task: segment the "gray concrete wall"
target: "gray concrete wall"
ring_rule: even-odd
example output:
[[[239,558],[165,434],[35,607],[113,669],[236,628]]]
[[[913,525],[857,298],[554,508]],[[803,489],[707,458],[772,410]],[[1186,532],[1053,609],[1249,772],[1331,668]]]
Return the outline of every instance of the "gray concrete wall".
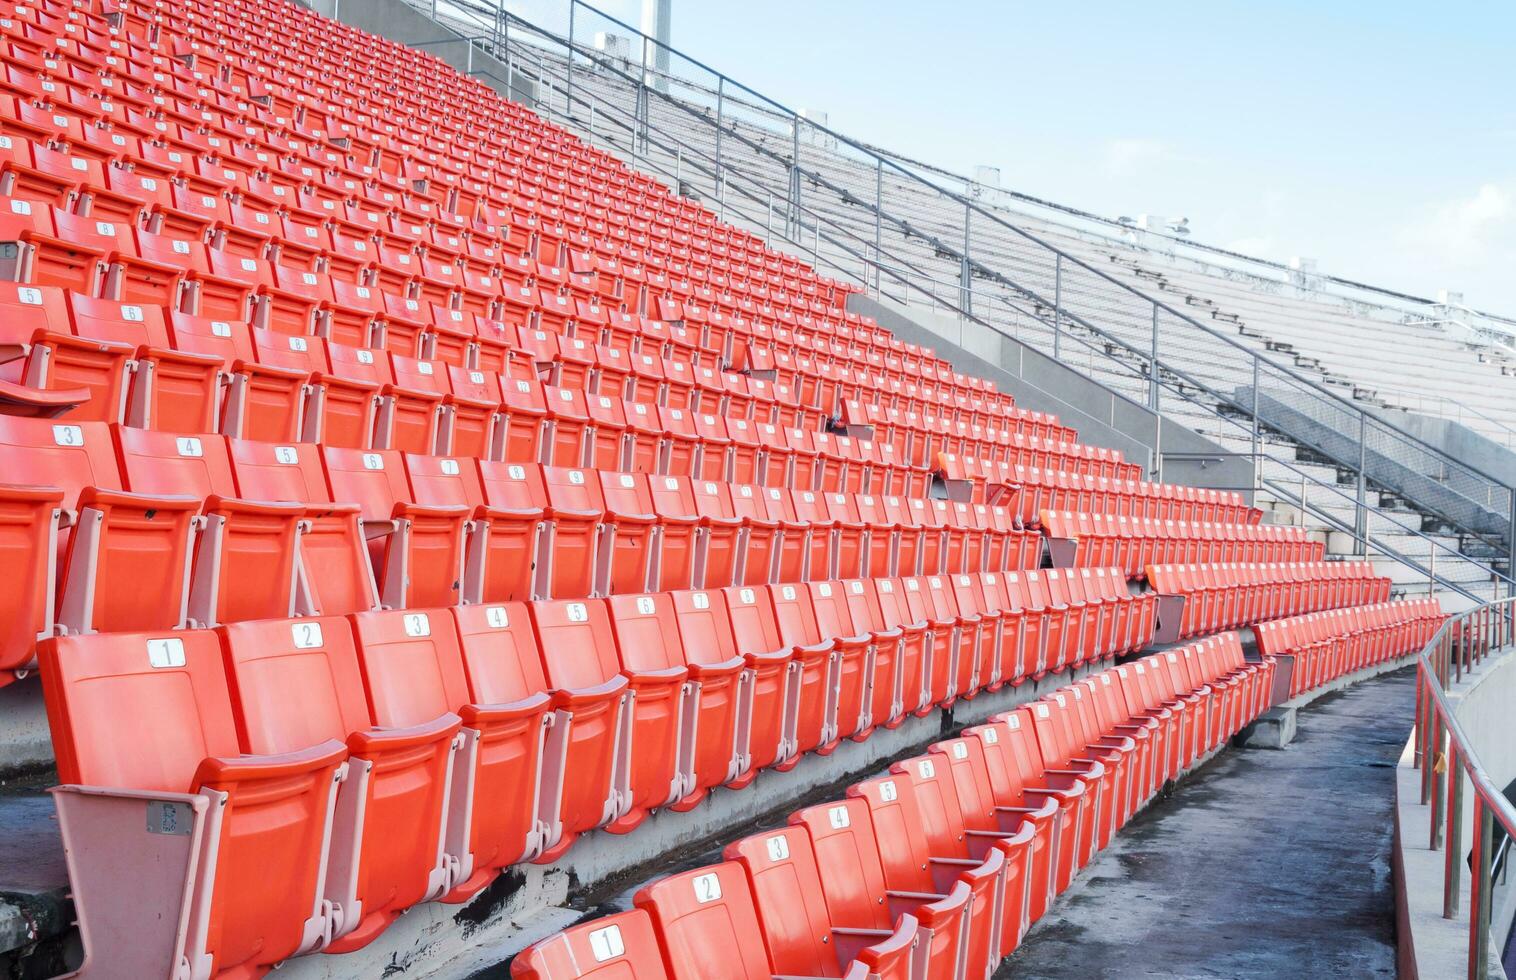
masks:
[[[1225,455],[1222,447],[1179,424],[1118,393],[1031,346],[972,323],[963,326],[957,318],[859,294],[849,296],[849,310],[872,317],[903,340],[932,347],[960,371],[993,380],[1001,390],[1011,393],[1022,407],[1057,414],[1062,421],[1078,430],[1081,442],[1122,451],[1128,459],[1154,472],[1160,470],[1165,481],[1238,491],[1251,500],[1254,481],[1250,462]]]
[[[1393,409],[1377,409],[1375,413],[1417,437],[1442,450],[1449,455],[1512,486],[1516,486],[1516,453],[1491,439],[1456,421]]]
[[[496,91],[522,104],[534,105],[536,101],[536,84],[512,71],[502,62],[474,47],[457,33],[443,26],[401,0],[298,0],[317,13],[379,36],[415,47],[438,57],[459,71],[477,78]]]

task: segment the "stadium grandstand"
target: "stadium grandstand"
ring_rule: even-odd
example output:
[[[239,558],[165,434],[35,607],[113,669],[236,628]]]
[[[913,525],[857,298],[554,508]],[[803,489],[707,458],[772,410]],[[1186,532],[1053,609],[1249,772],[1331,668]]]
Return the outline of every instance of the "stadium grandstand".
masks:
[[[1516,894],[1505,873],[1514,786],[1516,475],[1516,323],[1444,295],[1430,300],[1189,242],[1182,221],[1104,219],[847,138],[671,47],[669,0],[649,0],[644,32],[580,0],[553,0],[539,22],[491,0],[36,0],[0,10],[0,573],[0,976],[151,980],[381,978],[985,980],[1021,976],[1504,976]]]

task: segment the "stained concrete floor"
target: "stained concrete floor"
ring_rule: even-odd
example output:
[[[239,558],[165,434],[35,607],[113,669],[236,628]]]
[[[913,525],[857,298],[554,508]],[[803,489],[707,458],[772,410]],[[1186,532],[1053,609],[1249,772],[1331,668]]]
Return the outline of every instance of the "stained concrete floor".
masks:
[[[1300,713],[1298,738],[1283,750],[1232,749],[1136,817],[1033,929],[1022,946],[994,975],[1003,978],[1366,978],[1395,976],[1393,885],[1390,869],[1394,767],[1413,721],[1414,673],[1408,668],[1322,699]]]

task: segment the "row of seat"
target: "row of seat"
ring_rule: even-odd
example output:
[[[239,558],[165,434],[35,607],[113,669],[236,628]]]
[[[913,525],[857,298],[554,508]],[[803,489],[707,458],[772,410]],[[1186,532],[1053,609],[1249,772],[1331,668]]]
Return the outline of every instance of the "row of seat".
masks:
[[[73,632],[175,628],[302,613],[338,614],[375,608],[565,597],[832,578],[934,575],[1037,568],[1041,558],[1041,537],[1015,527],[1003,510],[939,500],[791,490],[707,480],[292,443],[282,444],[116,426],[0,416],[0,454],[9,484],[0,484],[0,499],[16,532],[4,552],[15,573],[0,669],[25,668],[36,638],[58,627]]]
[[[955,419],[945,420],[959,439],[925,455],[912,454],[907,457],[924,465],[937,460],[937,452],[951,452],[956,456],[970,455],[1006,464],[1033,465],[1116,479],[1130,479],[1140,477],[1142,468],[1125,460],[1121,451],[1075,444],[1077,431],[1059,422],[1057,416],[1004,404],[992,412],[988,402],[976,403],[975,397],[966,395],[968,414],[960,408]],[[870,429],[876,439],[898,443],[920,432],[925,417],[937,418],[936,413],[901,404],[900,395],[889,387],[865,393],[863,398],[843,401],[838,419],[849,428]],[[926,428],[938,429],[934,423]]]
[[[632,910],[591,920],[539,942],[514,958],[511,975],[526,980],[579,978],[816,977],[981,980],[990,976],[1055,897],[1163,783],[1232,735],[1267,707],[1274,666],[1270,660],[1247,662],[1233,633],[1098,673],[930,746],[926,754],[893,762],[887,772],[852,785],[843,800],[806,807],[791,814],[785,826],[740,839],[724,849],[722,862],[657,879],[636,892]]]
[[[1373,603],[1351,608],[1312,613],[1253,625],[1257,648],[1268,655],[1291,660],[1289,693],[1292,697],[1315,689],[1332,680],[1421,650],[1447,617],[1435,598]]]
[[[555,860],[586,830],[628,832],[655,808],[689,809],[716,786],[744,787],[764,768],[791,769],[806,752],[823,752],[980,692],[1141,648],[1152,634],[1151,606],[1140,598],[1083,591],[1120,580],[1049,573],[837,581],[564,600],[360,612],[353,615],[247,621],[206,629],[74,635],[44,640],[38,654],[62,789],[57,798],[86,948],[151,909],[159,920],[130,955],[132,976],[165,975],[164,954],[210,959],[219,972],[322,948],[338,952],[366,944],[411,903],[438,898],[465,901],[513,862]],[[121,812],[97,812],[100,793],[169,808],[148,811],[213,835],[220,847],[187,872],[153,846],[132,853],[168,869],[122,868],[100,849],[118,847]],[[206,918],[180,948],[163,947],[164,909],[185,907]],[[135,891],[138,872],[154,880],[161,890]],[[130,829],[143,830],[139,804]]]
[[[130,159],[123,151],[103,163],[91,156],[72,156],[16,138],[7,138],[9,159],[0,164],[0,189],[10,196],[3,238],[16,243],[19,254],[11,273],[19,280],[160,311],[161,318],[181,313],[216,322],[252,322],[254,327],[299,335],[323,334],[358,349],[381,345],[406,356],[418,356],[441,335],[444,347],[474,343],[457,325],[467,317],[510,318],[538,335],[572,335],[583,349],[614,340],[610,313],[593,302],[520,286],[529,297],[517,305],[476,303],[465,307],[457,295],[422,291],[397,297],[380,279],[393,262],[383,260],[357,283],[309,268],[282,266],[258,246],[260,232],[238,232],[248,224],[272,225],[287,218],[232,203],[226,216],[204,216],[200,231],[219,245],[209,248],[197,238],[171,237],[196,230],[167,227],[155,201],[146,196],[136,202],[88,182],[97,171],[100,185]],[[792,369],[765,366],[760,372],[777,375],[783,387],[830,416],[842,402],[885,386],[884,380],[800,356]],[[713,368],[731,356],[692,342],[682,321],[664,325],[653,357],[687,355],[686,369]],[[426,321],[423,308],[449,313],[450,323]],[[1010,409],[1009,401],[1001,399],[970,415]],[[182,183],[165,180],[161,196],[183,192]],[[739,362],[747,365],[775,361],[746,352]],[[67,212],[59,204],[90,209],[89,214]],[[45,158],[49,165],[41,172],[30,167]],[[252,245],[238,240],[252,234]]]
[[[1390,578],[1377,575],[1370,562],[1320,561],[1316,562],[1149,565],[1145,574],[1148,586],[1161,595],[1183,597],[1176,637],[1180,639],[1311,612],[1385,601],[1390,597]]]
[[[63,132],[45,125],[33,128],[34,119],[24,96],[41,94],[27,90],[16,104],[15,120],[19,133],[48,141],[34,145],[24,139],[13,147],[10,176],[5,183],[35,191],[42,197],[37,203],[55,211],[57,203],[101,211],[72,215],[79,218],[96,217],[104,220],[95,223],[112,226],[110,235],[81,226],[71,237],[80,240],[80,248],[87,248],[89,234],[113,240],[110,248],[99,250],[108,257],[133,258],[147,262],[151,275],[134,276],[118,268],[115,280],[118,289],[122,282],[146,283],[145,292],[128,297],[143,302],[153,300],[173,309],[172,299],[166,303],[162,272],[166,269],[172,274],[176,265],[182,268],[199,266],[204,243],[177,239],[153,242],[150,250],[134,244],[140,254],[132,256],[122,236],[137,241],[134,215],[156,230],[142,234],[160,235],[167,226],[162,218],[167,213],[174,222],[207,231],[226,254],[220,261],[208,256],[203,260],[210,270],[191,269],[207,294],[247,298],[249,278],[253,289],[266,289],[265,298],[299,306],[312,298],[330,304],[325,294],[336,295],[334,282],[323,284],[326,273],[307,268],[290,267],[282,277],[276,275],[267,255],[245,254],[252,246],[273,240],[270,230],[276,223],[271,213],[254,208],[235,211],[244,195],[251,200],[258,198],[252,181],[260,178],[245,175],[235,167],[210,164],[207,157],[194,153],[177,155],[150,151],[156,144],[131,133],[129,119],[95,117],[93,125],[85,125],[86,120],[77,120],[78,146],[66,136],[74,134],[72,117],[64,116]],[[165,158],[181,167],[164,175],[173,179],[159,181],[158,177],[144,178],[150,186],[123,176],[113,183],[109,176],[125,164],[146,169],[163,165]],[[699,304],[671,302],[663,313],[695,324],[701,332],[709,331],[710,318],[699,313]],[[821,324],[813,335],[798,334],[793,350],[814,352],[813,340],[828,333]],[[87,289],[91,282],[77,279],[82,263],[69,261],[62,282]],[[379,223],[373,213],[349,213],[346,217],[362,231],[364,221],[371,225]],[[123,130],[111,141],[90,138],[103,124]],[[404,237],[404,232],[416,233],[417,226],[391,221],[387,233]],[[306,238],[305,249],[310,249],[309,239],[327,233],[316,227],[303,226],[296,238]],[[974,410],[970,417],[991,417],[997,408],[1008,407],[1002,402]],[[229,319],[240,319],[239,302],[232,302],[229,306],[216,308]],[[30,37],[37,32],[36,26],[20,20],[15,30]],[[786,370],[781,357],[788,355],[782,350],[775,354],[775,369],[783,376]],[[86,97],[67,99],[70,109],[91,105]],[[81,157],[70,157],[53,149],[53,145],[84,152]],[[914,375],[913,365],[904,360],[894,374]],[[29,220],[54,223],[53,231],[58,230],[50,215],[27,216]],[[189,188],[201,184],[214,193],[195,195]],[[132,209],[130,192],[142,195],[138,209]],[[211,282],[217,279],[221,284],[243,282],[221,290]],[[318,221],[336,222],[336,217],[317,214]],[[281,209],[292,202],[276,200],[271,204]],[[199,290],[193,307],[203,313],[210,311],[199,306]],[[150,212],[157,216],[149,223],[145,218],[154,207],[165,210]],[[540,268],[534,263],[534,275],[551,271]],[[123,92],[113,92],[114,98],[126,98]],[[587,322],[597,319],[601,314],[591,313]],[[161,128],[154,133],[156,139],[163,139]],[[380,265],[405,264],[383,261]],[[877,341],[877,330],[869,335]],[[168,109],[155,110],[167,115]],[[236,143],[226,148],[235,151]]]
[[[1114,479],[1090,472],[1069,471],[1060,466],[1042,466],[1007,463],[998,464],[1004,476],[986,493],[984,484],[974,483],[972,494],[954,493],[955,473],[962,470],[946,461],[937,469],[954,496],[1005,504],[1027,525],[1036,525],[1044,511],[1072,511],[1132,517],[1241,523],[1260,523],[1261,511],[1246,505],[1235,492],[1146,481],[1134,478]]]
[[[430,321],[418,324],[392,314],[382,327],[353,336],[329,325],[322,335],[279,329],[283,325],[168,311],[135,298],[106,300],[50,287],[2,283],[0,306],[8,315],[1,340],[11,352],[9,380],[44,389],[83,387],[92,397],[72,410],[76,420],[118,421],[174,431],[216,431],[253,437],[324,441],[354,448],[403,448],[413,451],[444,451],[456,441],[460,454],[503,453],[494,431],[513,413],[540,417],[555,409],[584,425],[598,397],[602,424],[659,429],[658,411],[705,419],[706,439],[752,441],[760,428],[813,432],[827,415],[803,407],[787,385],[673,359],[669,350],[631,351],[504,324],[432,305]],[[921,470],[937,445],[966,441],[1011,440],[1008,452],[1086,459],[1110,474],[1128,468],[1108,451],[965,425],[953,430],[941,420],[909,412],[878,452]],[[561,403],[540,390],[538,375],[568,392]],[[727,435],[727,419],[753,423]],[[644,403],[638,414],[616,403],[625,400]],[[356,308],[346,294],[333,312]]]
[[[12,71],[4,89],[27,101],[57,101],[66,112],[56,120],[20,118],[42,136],[84,135],[70,126],[103,122],[120,131],[183,142],[193,151],[262,144],[267,156],[229,152],[219,166],[194,168],[200,192],[230,187],[246,193],[279,197],[280,177],[310,182],[334,194],[358,194],[367,207],[347,210],[342,216],[361,236],[370,224],[396,243],[413,243],[446,254],[459,251],[453,236],[425,227],[435,223],[446,229],[456,227],[428,189],[397,182],[374,193],[372,173],[347,176],[339,173],[352,158],[312,142],[304,144],[323,155],[321,171],[279,166],[299,143],[277,147],[258,137],[273,133],[253,127],[225,131],[221,140],[205,140],[206,130],[215,132],[218,106],[200,107],[200,117],[189,125],[149,128],[143,125],[154,118],[177,120],[183,118],[176,110],[183,97],[172,85],[167,86],[169,97],[150,103],[146,98],[176,79],[162,70],[163,61],[143,66],[130,53],[130,46],[113,40],[111,44],[128,53],[110,64],[114,85],[100,82],[99,63],[61,76],[49,71],[49,63],[24,65],[43,78]],[[623,282],[634,281],[692,302],[718,299],[722,294],[697,288],[685,267],[692,261],[697,272],[720,272],[723,279],[746,274],[732,268],[732,260],[718,256],[694,256],[687,245],[677,247],[684,255],[675,255],[665,234],[648,237],[645,229],[638,237],[646,240],[646,252],[628,250],[648,269],[645,276],[629,265],[614,277]],[[829,312],[840,298],[835,284],[825,287],[829,294],[823,302],[814,280],[793,297],[781,292],[771,294],[765,281],[744,282],[744,292],[766,305],[774,302],[793,319],[812,311]],[[191,213],[207,213],[222,220],[233,217],[214,202],[204,202],[191,195],[170,195],[169,189],[148,185],[129,185],[130,191],[162,196],[164,202]],[[21,54],[13,57],[20,68],[30,52],[25,45],[47,35],[49,28],[27,18],[18,18],[9,28]],[[541,211],[524,190],[519,202],[512,202],[511,214],[523,217],[528,228],[552,235],[554,215],[540,222]],[[182,156],[160,152],[148,155],[149,161],[161,165],[182,163]],[[120,154],[128,144],[97,142],[98,151]],[[549,278],[560,284],[569,283],[569,270],[554,269]],[[255,172],[273,163],[274,179],[255,177]],[[248,115],[257,114],[264,106],[244,103],[238,108]],[[404,275],[407,271],[394,253],[384,257],[402,267],[395,272]],[[205,55],[203,50],[178,56],[186,62]],[[291,242],[311,248],[302,235],[290,234]],[[64,172],[61,177],[76,183],[88,177]],[[207,80],[204,76],[189,82],[190,91]],[[562,249],[556,249],[548,256],[549,262],[562,257]],[[102,95],[112,96],[103,105],[95,100]],[[585,230],[608,232],[603,224]],[[48,53],[67,58],[68,52],[56,50]],[[563,200],[572,209],[575,200],[571,195]],[[64,43],[78,43],[77,32]],[[148,73],[145,77],[134,73],[144,67]],[[547,274],[547,270],[533,270],[535,276]],[[436,275],[446,275],[433,265]],[[448,196],[446,187],[437,196]]]
[[[1299,526],[1175,521],[1062,511],[1043,511],[1039,527],[1047,539],[1053,564],[1058,567],[1117,566],[1133,579],[1142,577],[1147,567],[1155,565],[1231,562],[1321,562],[1325,552],[1324,542],[1310,539],[1307,530]]]

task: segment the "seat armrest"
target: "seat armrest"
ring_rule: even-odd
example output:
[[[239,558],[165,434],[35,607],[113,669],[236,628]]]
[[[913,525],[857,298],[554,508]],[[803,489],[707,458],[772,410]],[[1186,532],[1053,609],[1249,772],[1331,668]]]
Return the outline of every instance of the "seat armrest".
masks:
[[[328,739],[316,745],[293,752],[269,755],[205,758],[198,766],[194,780],[194,785],[282,778],[292,775],[312,772],[339,765],[347,758],[347,747],[335,739]]]
[[[441,737],[449,737],[456,732],[462,721],[458,715],[448,712],[421,724],[399,728],[374,728],[353,733],[348,736],[348,749],[354,753],[368,754],[378,750],[389,751],[429,744]]]
[[[475,727],[481,724],[487,724],[526,718],[546,710],[551,704],[552,698],[545,692],[535,692],[515,702],[486,705],[469,704],[463,706],[459,712],[465,725]]]
[[[609,680],[600,684],[584,688],[556,690],[552,692],[554,706],[559,707],[571,707],[575,705],[596,703],[618,695],[625,691],[629,684],[625,676],[619,674]]]
[[[717,677],[728,676],[741,670],[744,665],[743,657],[734,657],[727,660],[712,664],[705,664],[693,663],[688,666],[690,679],[698,680]]]
[[[683,681],[689,676],[688,668],[683,666],[677,666],[668,668],[653,670],[624,670],[623,674],[633,685],[658,684]]]

